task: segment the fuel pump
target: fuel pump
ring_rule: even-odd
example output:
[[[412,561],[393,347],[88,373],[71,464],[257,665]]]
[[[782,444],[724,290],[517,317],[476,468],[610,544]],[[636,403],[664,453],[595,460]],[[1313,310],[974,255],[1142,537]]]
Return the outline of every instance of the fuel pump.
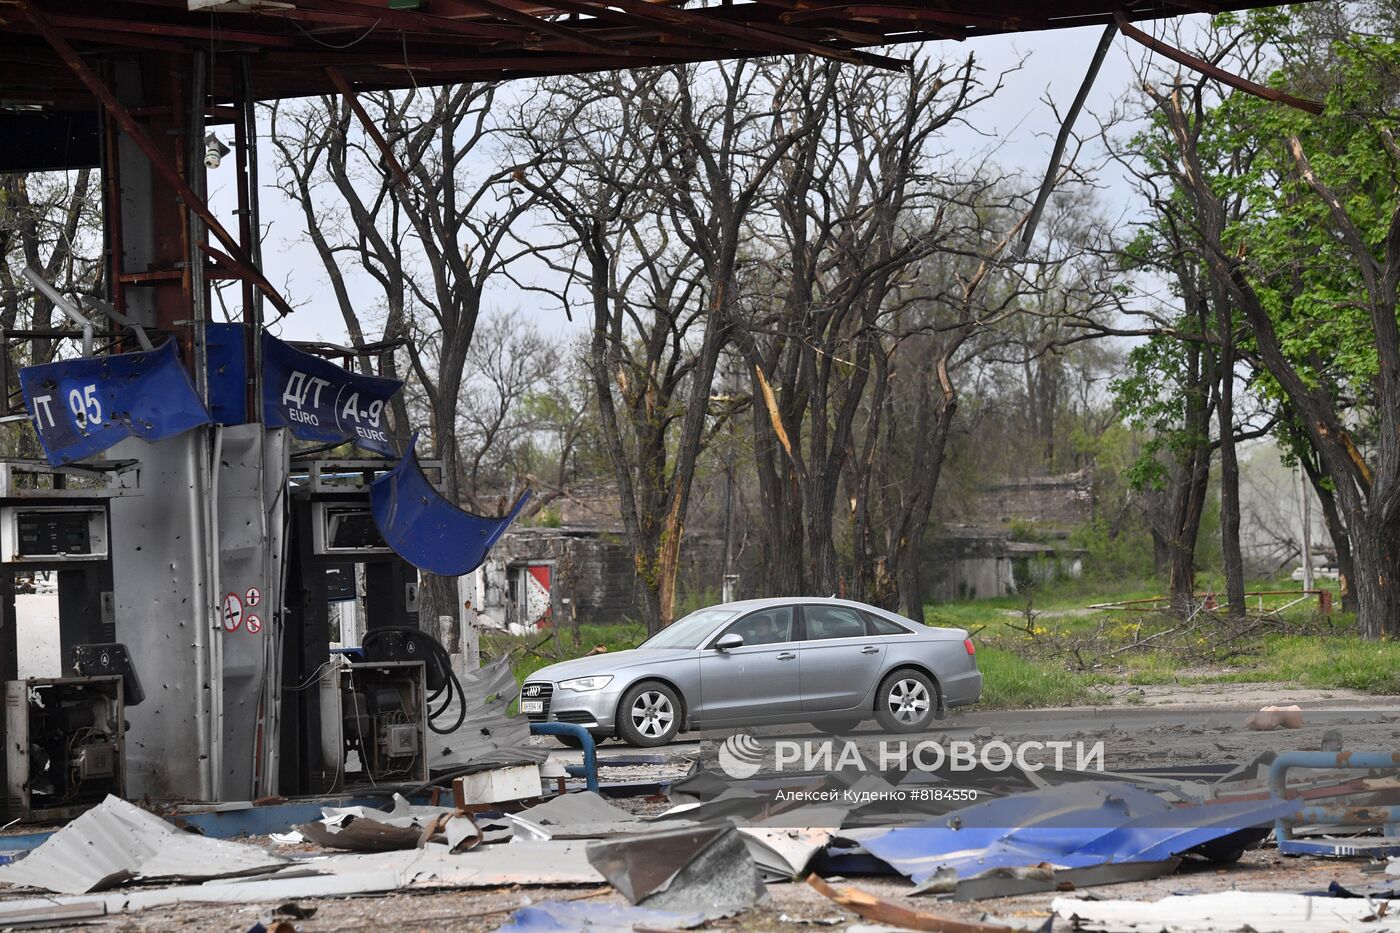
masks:
[[[0,654],[5,684],[6,812],[11,820],[68,818],[110,794],[123,795],[125,788],[125,708],[144,699],[133,665],[123,646],[116,644],[111,555],[113,545],[109,503],[114,498],[138,494],[138,472],[131,463],[104,462],[57,468],[35,461],[0,461]],[[19,662],[22,644],[25,657],[23,679]]]
[[[371,514],[370,483],[394,466],[391,461],[375,460],[317,460],[293,465],[292,535],[284,650],[284,682],[296,689],[285,689],[281,756],[282,794],[331,792],[360,783],[420,782],[428,778],[429,697],[441,693],[451,670],[442,662],[438,642],[420,630],[418,571],[385,542]],[[356,622],[352,627],[356,643],[344,644],[339,607],[350,601],[354,606]],[[430,462],[424,468],[440,482],[441,464]]]

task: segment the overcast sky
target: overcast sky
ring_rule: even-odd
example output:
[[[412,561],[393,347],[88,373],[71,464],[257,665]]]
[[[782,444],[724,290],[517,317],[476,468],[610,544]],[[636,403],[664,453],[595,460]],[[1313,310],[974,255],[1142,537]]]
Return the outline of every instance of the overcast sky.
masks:
[[[1033,187],[1043,175],[1058,122],[1045,97],[1053,99],[1062,111],[1069,106],[1102,31],[1100,26],[930,44],[927,53],[960,58],[974,52],[988,80],[1001,71],[1020,67],[1006,77],[1003,91],[969,115],[969,126],[949,126],[943,147],[971,161],[988,154],[1006,170],[1024,172],[1027,189]],[[275,188],[276,164],[263,127],[260,164],[262,220],[266,230],[263,259],[268,278],[282,289],[299,310],[279,326],[285,338],[349,342],[320,261],[306,239],[300,211]],[[1106,114],[1118,98],[1134,86],[1151,53],[1119,35],[1108,56],[1076,129],[1091,135],[1097,126],[1094,113]],[[519,291],[502,282],[492,297],[500,308],[517,309],[547,331],[571,328],[562,312],[543,295]],[[209,187],[214,208],[232,224],[232,158],[221,169],[209,173]],[[1111,178],[1103,199],[1112,214],[1136,211],[1128,186]],[[376,317],[374,288],[364,288],[366,317]],[[1165,23],[1144,26],[1159,35]]]

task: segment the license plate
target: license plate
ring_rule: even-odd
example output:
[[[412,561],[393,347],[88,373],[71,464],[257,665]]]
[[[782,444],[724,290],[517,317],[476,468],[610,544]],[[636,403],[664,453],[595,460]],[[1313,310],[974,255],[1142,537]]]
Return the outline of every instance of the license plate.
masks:
[[[520,705],[520,711],[525,714],[536,713],[544,713],[544,700],[521,700]]]

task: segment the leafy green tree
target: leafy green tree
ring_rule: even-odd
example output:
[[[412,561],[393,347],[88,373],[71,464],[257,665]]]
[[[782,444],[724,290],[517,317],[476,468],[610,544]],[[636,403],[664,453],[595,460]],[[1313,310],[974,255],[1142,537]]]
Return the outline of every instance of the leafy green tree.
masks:
[[[1237,308],[1253,334],[1248,351],[1292,411],[1331,482],[1350,537],[1361,631],[1370,636],[1400,634],[1400,326],[1396,317],[1400,264],[1400,149],[1395,140],[1400,42],[1379,34],[1354,33],[1329,44],[1325,67],[1308,72],[1308,80],[1326,101],[1321,114],[1311,115],[1235,92],[1214,105],[1201,85],[1149,88],[1167,129],[1153,157],[1161,159],[1181,204],[1173,217],[1188,232],[1212,286]],[[1284,11],[1252,16],[1244,26],[1248,42],[1285,49],[1308,44],[1298,21]],[[1272,81],[1290,82],[1289,60],[1284,61]]]

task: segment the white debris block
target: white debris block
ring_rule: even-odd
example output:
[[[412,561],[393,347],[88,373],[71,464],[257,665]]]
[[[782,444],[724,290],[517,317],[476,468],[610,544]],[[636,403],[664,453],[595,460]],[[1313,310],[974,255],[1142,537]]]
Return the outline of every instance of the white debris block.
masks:
[[[1051,908],[1058,918],[1071,922],[1077,930],[1111,933],[1237,933],[1245,929],[1257,933],[1337,933],[1342,930],[1369,933],[1400,933],[1400,912],[1391,912],[1387,901],[1362,898],[1342,898],[1270,892],[1232,892],[1168,897],[1156,901],[1055,899]]]
[[[539,797],[542,789],[540,772],[538,764],[520,764],[483,771],[457,778],[457,782],[461,789],[461,801],[468,805],[504,802]]]

